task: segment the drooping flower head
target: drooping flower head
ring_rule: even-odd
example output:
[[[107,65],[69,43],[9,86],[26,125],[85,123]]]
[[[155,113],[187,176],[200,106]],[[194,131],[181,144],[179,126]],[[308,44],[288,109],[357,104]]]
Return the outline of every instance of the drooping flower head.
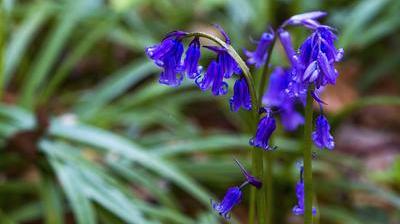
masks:
[[[230,107],[231,111],[236,112],[238,111],[240,107],[241,107],[246,110],[251,110],[252,108],[251,98],[246,80],[243,76],[235,81],[234,88],[234,92],[232,97],[230,100]]]
[[[304,207],[304,190],[303,171],[303,166],[301,166],[300,169],[300,180],[297,182],[296,187],[296,195],[298,202],[293,208],[292,211],[294,215],[303,215],[304,213],[305,208]],[[316,213],[316,210],[313,206],[312,211],[312,213],[315,217]]]
[[[239,161],[235,159],[236,164],[237,164],[241,171],[244,176],[245,176],[246,180],[245,184],[250,184],[259,189],[260,188],[262,187],[262,182],[250,174],[243,166]],[[243,187],[243,184],[242,185]]]
[[[267,109],[267,114],[259,121],[257,129],[256,134],[249,142],[252,146],[260,148],[264,150],[272,150],[276,148],[271,146],[270,147],[269,141],[272,134],[275,131],[276,127],[276,123],[274,118],[272,115],[272,111],[269,110],[271,109]]]
[[[164,69],[160,76],[159,83],[167,85],[174,87],[180,86],[183,76],[179,74],[182,70],[181,65],[181,59],[184,49],[183,45],[181,42],[181,38],[187,34],[187,33],[180,31],[174,31],[167,35],[162,42],[156,45],[146,48],[145,51],[148,57],[152,59],[155,63],[155,64]]]
[[[326,26],[318,26],[311,35],[311,36],[307,38],[301,46],[299,50],[299,61],[302,67],[297,69],[298,78],[303,82],[314,83],[317,89],[328,84],[335,85],[338,73],[334,66],[334,63],[340,61],[343,56],[343,49],[336,49],[334,43],[337,38],[335,34],[332,31],[330,27]]]
[[[330,126],[327,120],[323,115],[319,115],[316,120],[316,125],[315,130],[312,134],[312,139],[314,143],[317,147],[321,149],[326,148],[330,150],[334,149],[334,139],[332,135],[330,133]]]
[[[198,37],[195,37],[190,43],[185,55],[184,66],[184,70],[189,79],[193,79],[200,75],[202,70],[202,67],[198,65],[201,54],[200,49],[200,42]]]
[[[251,65],[255,65],[256,68],[259,68],[265,64],[268,57],[268,50],[274,38],[274,33],[272,29],[271,31],[267,32],[265,32],[262,34],[255,51],[252,52],[247,50],[244,50],[245,55],[248,57],[247,62],[247,63]]]
[[[213,209],[217,212],[223,217],[228,220],[230,219],[230,212],[233,208],[235,206],[241,202],[242,197],[242,193],[240,188],[235,186],[236,187],[233,187],[229,188],[223,199],[220,203],[215,202],[211,200],[211,204]]]

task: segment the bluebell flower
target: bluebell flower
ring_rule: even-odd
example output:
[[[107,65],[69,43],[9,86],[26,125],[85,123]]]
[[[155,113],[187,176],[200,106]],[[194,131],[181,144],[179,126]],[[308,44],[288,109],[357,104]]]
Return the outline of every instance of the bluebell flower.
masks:
[[[270,75],[269,80],[269,84],[267,90],[263,96],[262,100],[263,104],[268,106],[271,107],[280,107],[285,100],[285,96],[284,96],[283,92],[287,87],[290,80],[289,73],[288,75],[284,68],[280,67],[276,67],[272,72]]]
[[[222,68],[216,61],[212,61],[208,67],[207,70],[203,76],[204,77],[198,76],[195,81],[195,82],[203,92],[204,91],[208,90],[211,86],[212,92],[215,96],[221,95],[225,95],[227,93],[228,89],[228,84],[222,79],[224,78]]]
[[[242,184],[242,186],[243,186],[248,183],[259,189],[260,188],[262,187],[262,182],[250,174],[243,166],[238,160],[234,159],[236,163],[240,169],[243,175],[245,176],[246,180],[245,184]]]
[[[332,135],[330,133],[330,126],[327,120],[323,115],[319,115],[316,120],[316,125],[315,130],[312,134],[312,139],[314,143],[317,147],[321,149],[326,148],[330,150],[334,149],[334,139]]]
[[[282,28],[286,26],[291,26],[302,25],[308,28],[314,29],[320,25],[316,20],[327,15],[327,13],[326,12],[318,11],[314,11],[305,13],[295,15],[286,20],[281,26]]]
[[[202,67],[198,65],[201,54],[200,49],[200,42],[198,37],[195,37],[191,42],[186,52],[185,57],[183,68],[188,78],[193,79],[200,75],[202,70]]]
[[[249,142],[252,146],[260,148],[264,150],[271,150],[275,149],[275,147],[271,147],[269,143],[270,138],[273,132],[275,131],[276,127],[276,123],[271,111],[267,111],[267,115],[260,119],[257,129],[256,134]]]
[[[286,70],[281,67],[276,67],[271,74],[268,88],[266,92],[263,97],[263,104],[269,107],[275,107],[279,108],[282,123],[284,128],[288,131],[292,131],[296,130],[298,126],[304,124],[304,117],[299,113],[295,109],[296,99],[287,96],[286,91],[290,82],[291,78],[290,70]]]
[[[295,109],[294,103],[292,102],[288,102],[288,101],[282,105],[280,113],[281,118],[281,122],[285,130],[290,131],[295,131],[299,126],[304,124],[305,121],[303,116],[298,112]]]
[[[148,57],[154,61],[156,65],[163,68],[164,70],[160,75],[159,83],[175,87],[180,85],[183,78],[183,76],[179,74],[182,72],[181,59],[184,49],[181,39],[187,33],[180,31],[175,31],[167,35],[167,36],[162,42],[156,45],[146,48],[145,51]]]
[[[292,44],[291,37],[289,32],[281,28],[279,29],[278,30],[278,37],[281,43],[290,62],[293,68],[296,68],[298,65],[298,61],[297,56]]]
[[[241,70],[239,66],[236,62],[229,54],[225,48],[216,46],[203,46],[206,48],[213,51],[213,52],[217,53],[217,61],[222,70],[223,74],[224,74],[224,78],[230,78],[234,73],[236,74],[240,74]]]
[[[229,188],[223,199],[220,203],[215,202],[211,200],[212,208],[217,212],[223,217],[228,220],[229,218],[230,220],[230,212],[233,208],[235,206],[241,202],[242,197],[242,193],[241,188],[234,186],[236,187],[233,187]]]
[[[334,67],[334,63],[340,61],[343,56],[343,49],[336,49],[334,42],[337,39],[335,34],[332,31],[330,27],[324,26],[320,26],[315,29],[315,31],[304,41],[299,50],[299,62],[302,66],[295,69],[297,69],[298,78],[303,82],[310,83],[314,83],[317,89],[328,84],[335,84],[338,73]]]
[[[303,167],[301,167],[300,170],[300,180],[297,182],[296,187],[296,195],[298,202],[293,208],[292,211],[294,215],[303,215],[304,213],[305,208],[304,207],[304,191],[303,172]],[[315,217],[316,213],[316,210],[313,206],[312,211],[312,213]]]
[[[231,111],[236,112],[238,111],[240,107],[242,107],[246,110],[251,110],[252,107],[251,98],[246,80],[243,76],[235,81],[234,88],[234,92],[232,97],[230,100],[230,107]]]
[[[251,52],[251,51],[244,50],[245,55],[248,57],[247,62],[247,63],[251,65],[255,65],[256,69],[264,65],[265,64],[268,57],[268,50],[274,38],[274,34],[273,31],[269,31],[271,32],[264,32],[261,37],[259,41],[255,51]]]

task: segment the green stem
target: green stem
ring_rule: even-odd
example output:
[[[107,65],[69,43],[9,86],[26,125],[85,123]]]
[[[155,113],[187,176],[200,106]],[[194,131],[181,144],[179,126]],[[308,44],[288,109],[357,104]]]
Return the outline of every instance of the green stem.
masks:
[[[272,224],[273,216],[273,166],[273,156],[272,152],[269,152],[265,153],[266,168],[264,174],[263,181],[265,184],[266,191],[265,195],[266,201],[266,207],[267,211],[266,212],[267,216],[266,221],[267,224]],[[272,142],[272,139],[270,139],[270,142]]]
[[[273,192],[272,179],[273,167],[272,163],[273,163],[271,152],[266,152],[265,158],[266,166],[267,166],[262,178],[264,185],[262,189],[264,192],[264,201],[266,201],[263,206],[265,211],[267,215],[265,220],[262,223],[272,224],[272,211],[273,205],[272,196]],[[266,62],[264,66],[261,78],[259,85],[259,89],[258,96],[260,100],[257,102],[259,103],[258,108],[261,108],[262,104],[262,96],[264,95],[265,89],[268,85],[269,81],[269,66],[272,54],[276,39],[276,37],[274,34],[274,38],[271,43],[268,49],[268,54]],[[272,142],[272,137],[269,141]],[[261,158],[263,157],[261,154]]]
[[[255,188],[251,188],[250,191],[250,199],[249,212],[249,216],[248,223],[254,223],[255,215],[255,209],[256,205],[255,207],[256,194],[256,190]]]
[[[312,204],[313,200],[312,173],[312,154],[311,150],[312,142],[311,138],[313,113],[313,105],[312,98],[311,94],[312,86],[310,86],[307,91],[307,98],[305,110],[305,116],[304,137],[303,141],[304,173],[304,205],[305,209],[304,216],[304,224],[312,224]]]

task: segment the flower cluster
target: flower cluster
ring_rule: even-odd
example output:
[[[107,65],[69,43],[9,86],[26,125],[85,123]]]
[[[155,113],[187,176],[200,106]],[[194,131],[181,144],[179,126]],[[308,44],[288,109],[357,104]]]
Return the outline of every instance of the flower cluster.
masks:
[[[334,149],[334,140],[330,132],[330,127],[328,122],[322,112],[324,102],[319,98],[317,93],[321,92],[326,84],[334,85],[339,74],[333,65],[342,59],[343,55],[343,49],[337,49],[334,44],[337,38],[332,28],[321,24],[316,20],[326,15],[326,13],[317,11],[293,16],[287,20],[277,29],[276,34],[282,45],[286,55],[290,63],[290,68],[284,68],[278,67],[271,73],[269,86],[262,100],[263,104],[268,108],[276,108],[280,115],[283,127],[289,131],[296,130],[298,126],[304,124],[304,119],[302,115],[295,110],[297,104],[305,104],[308,89],[311,89],[313,98],[320,106],[322,114],[317,117],[315,130],[312,135],[312,139],[315,145],[321,149],[326,148],[330,150]],[[267,144],[272,133],[276,126],[275,121],[270,112],[266,117],[260,120],[256,135],[250,143],[255,146],[265,149],[270,149]],[[303,42],[297,51],[293,47],[290,34],[286,29],[289,26],[304,26],[312,31],[311,35]],[[256,67],[265,62],[263,56],[258,55],[269,55],[262,41],[260,41],[256,51],[251,54],[247,53],[248,57],[248,64],[256,64]],[[270,30],[269,35],[263,34],[261,39],[266,42],[273,37],[274,32]],[[261,142],[264,144],[256,144]]]
[[[212,208],[217,212],[223,217],[228,220],[230,217],[230,212],[233,208],[235,206],[241,202],[242,196],[242,189],[249,184],[257,188],[261,188],[262,187],[262,183],[248,172],[239,161],[235,159],[235,161],[242,173],[245,177],[247,181],[244,182],[239,186],[230,187],[221,202],[216,202],[212,200],[211,201]]]
[[[241,70],[237,63],[231,56],[226,48],[221,46],[202,46],[216,54],[216,59],[212,60],[205,71],[199,63],[201,56],[201,46],[199,37],[195,36],[189,44],[183,60],[184,49],[183,39],[190,36],[189,33],[181,31],[175,31],[166,35],[162,42],[153,46],[146,48],[145,52],[149,58],[153,60],[155,64],[163,69],[160,75],[159,82],[165,85],[176,87],[181,84],[185,76],[193,80],[198,87],[203,91],[211,90],[212,94],[216,96],[228,94],[228,85],[225,79],[230,79],[236,73],[238,77],[235,83],[233,96],[230,100],[231,110],[235,112],[242,108],[246,110],[251,110],[251,99],[246,80],[241,74]],[[216,26],[220,31],[224,37],[227,45],[231,43],[230,38],[220,26]]]

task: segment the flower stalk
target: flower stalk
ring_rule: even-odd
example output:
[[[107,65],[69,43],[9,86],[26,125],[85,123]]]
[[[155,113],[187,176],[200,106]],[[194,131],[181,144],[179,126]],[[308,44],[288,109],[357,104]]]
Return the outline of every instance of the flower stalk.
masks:
[[[266,168],[264,173],[262,177],[263,182],[265,183],[265,187],[263,188],[265,201],[265,207],[264,212],[266,212],[266,219],[261,223],[272,224],[272,211],[273,205],[272,196],[273,192],[272,173],[273,175],[272,157],[271,152],[266,152],[265,159]],[[266,62],[264,66],[261,78],[259,85],[259,90],[258,94],[259,98],[259,109],[262,105],[262,97],[265,91],[266,86],[268,86],[269,76],[269,65],[271,58],[276,39],[276,35],[275,34],[272,40],[268,49],[267,58]],[[272,135],[270,141],[273,142]],[[263,157],[261,154],[261,160]]]
[[[303,162],[304,166],[304,205],[305,209],[304,214],[304,224],[312,224],[312,220],[313,216],[312,211],[313,193],[312,172],[312,141],[311,137],[313,118],[313,99],[311,93],[313,86],[309,85],[307,92],[307,96],[305,110],[305,123],[304,130],[303,149],[302,147],[304,160]]]

